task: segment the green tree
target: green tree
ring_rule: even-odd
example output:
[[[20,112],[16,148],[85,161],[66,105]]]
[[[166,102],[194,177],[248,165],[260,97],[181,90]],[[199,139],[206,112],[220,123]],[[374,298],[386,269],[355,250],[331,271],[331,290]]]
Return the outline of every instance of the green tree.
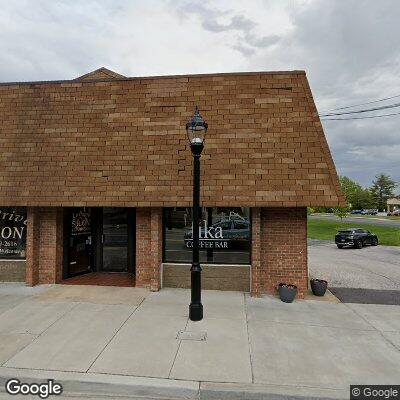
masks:
[[[349,208],[347,207],[339,207],[341,208],[336,208],[334,211],[335,216],[339,217],[341,220],[342,221],[349,213]]]
[[[377,206],[380,211],[384,211],[387,206],[387,202],[388,198],[394,197],[394,190],[397,186],[396,182],[391,179],[389,175],[386,175],[382,173],[377,175],[376,175],[375,179],[372,183],[371,190],[372,196]]]
[[[360,184],[359,184],[348,177],[346,176],[342,176],[339,178],[340,182],[341,188],[347,202],[353,206],[353,201],[356,194],[358,192],[362,191],[363,189]]]
[[[340,179],[341,188],[347,202],[352,209],[365,209],[370,208],[374,206],[374,199],[370,190],[368,189],[364,189],[360,184],[346,176],[342,176]]]
[[[363,209],[374,208],[376,207],[374,198],[371,191],[368,189],[362,189],[362,188],[354,192],[351,202],[353,209]]]

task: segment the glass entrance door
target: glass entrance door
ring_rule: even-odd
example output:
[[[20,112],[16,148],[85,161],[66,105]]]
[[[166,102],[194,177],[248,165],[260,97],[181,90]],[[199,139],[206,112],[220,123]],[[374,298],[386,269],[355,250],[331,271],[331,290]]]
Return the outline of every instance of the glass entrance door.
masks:
[[[124,272],[128,271],[128,213],[126,208],[110,207],[104,207],[102,214],[102,270],[110,272]]]
[[[69,232],[68,239],[68,261],[67,272],[68,276],[74,276],[93,271],[92,270],[93,255],[92,238],[92,219],[91,210],[88,208],[75,208],[69,210],[67,221],[69,222],[68,227]]]

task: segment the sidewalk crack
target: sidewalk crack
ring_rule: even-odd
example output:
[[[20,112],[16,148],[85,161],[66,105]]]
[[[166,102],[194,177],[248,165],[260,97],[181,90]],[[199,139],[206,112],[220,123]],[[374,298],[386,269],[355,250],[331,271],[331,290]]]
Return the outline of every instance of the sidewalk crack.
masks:
[[[373,330],[377,332],[384,340],[386,342],[392,347],[399,352],[400,352],[400,348],[396,345],[382,333],[386,331],[382,331],[377,328],[361,314],[354,309],[349,306],[348,305],[347,303],[343,303],[344,305],[362,319],[373,328]]]
[[[182,341],[183,340],[179,340],[178,346],[172,363],[170,370],[169,369],[168,379],[171,379],[171,374],[177,358],[178,352],[179,352]],[[188,318],[185,325],[184,330],[186,330],[188,325],[189,319],[190,318]]]
[[[139,305],[131,312],[121,325],[116,331],[105,345],[98,354],[93,361],[86,370],[85,372],[88,373],[91,368],[100,356],[109,345],[111,342],[120,331],[122,328],[126,323],[136,312],[142,304],[144,302],[145,298],[143,298]]]
[[[247,335],[249,350],[249,357],[250,361],[251,373],[252,383],[254,383],[254,378],[253,363],[252,350],[249,331],[249,326],[247,310],[247,304],[246,293],[243,293],[244,299],[244,308],[246,320],[246,327]]]
[[[29,332],[25,333],[36,337],[29,343],[20,349],[14,354],[1,364],[0,365],[2,367],[8,368],[4,365],[18,354],[36,341],[37,341],[39,337],[43,335],[46,332],[55,324],[59,321],[74,309],[80,304],[78,301],[77,303],[73,305],[70,309],[65,312],[38,335],[33,334]]]

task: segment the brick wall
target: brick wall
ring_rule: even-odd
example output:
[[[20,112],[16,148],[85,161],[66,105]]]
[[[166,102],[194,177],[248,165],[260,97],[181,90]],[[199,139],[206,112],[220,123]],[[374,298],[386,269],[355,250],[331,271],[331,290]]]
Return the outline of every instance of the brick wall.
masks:
[[[53,283],[59,283],[62,279],[63,247],[63,227],[62,208],[28,207],[27,212],[28,221],[27,238],[26,283],[30,285]],[[147,287],[155,291],[160,289],[161,285],[160,269],[162,261],[162,208],[136,208],[136,285],[140,287]]]
[[[249,292],[250,282],[250,267],[245,265],[238,266],[228,265],[213,265],[201,264],[202,269],[201,284],[203,290],[212,290],[235,291]],[[163,263],[163,287],[184,288],[189,289],[191,286],[191,271],[190,273],[191,264],[183,264]]]
[[[336,207],[342,199],[335,169],[304,71],[289,72],[220,74],[193,76],[140,78],[89,82],[76,81],[21,84],[0,84],[0,132],[2,151],[0,155],[0,204],[40,206],[119,206],[138,207],[189,206],[191,202],[192,155],[188,147],[185,125],[197,104],[209,127],[202,157],[202,201],[204,206],[290,207],[320,205]]]
[[[26,283],[30,285],[56,283],[60,282],[62,278],[63,228],[62,208],[54,208],[28,207],[27,212],[28,223],[27,228],[27,247],[26,270]]]
[[[161,285],[161,275],[162,249],[162,208],[136,208],[136,286],[149,288],[154,291],[160,290]]]
[[[26,260],[0,260],[0,282],[25,282],[26,276]]]
[[[306,208],[264,208],[252,210],[253,232],[253,243],[252,254],[253,258],[252,277],[252,295],[258,296],[264,293],[276,294],[278,283],[283,282],[298,285],[298,298],[303,298],[307,291],[308,283],[307,244],[307,215]]]
[[[32,286],[38,284],[39,280],[39,252],[40,230],[40,225],[39,218],[40,208],[34,207],[27,207],[27,226],[26,249],[26,284]]]
[[[254,297],[259,297],[262,291],[261,272],[261,222],[260,220],[261,216],[260,212],[261,212],[260,208],[251,208],[252,238],[252,242],[251,247],[252,251],[251,258],[251,295]]]
[[[308,279],[307,254],[307,219],[306,208],[252,208],[252,247],[251,292],[252,296],[259,296],[265,293],[275,294],[277,286],[280,282],[295,284],[299,287],[299,298],[303,298],[307,291]],[[28,285],[51,283],[58,283],[62,278],[62,261],[63,243],[62,208],[53,208],[28,207],[27,212],[28,221],[27,238],[26,281]],[[140,287],[146,287],[155,291],[161,288],[162,238],[162,208],[136,208],[136,284]]]

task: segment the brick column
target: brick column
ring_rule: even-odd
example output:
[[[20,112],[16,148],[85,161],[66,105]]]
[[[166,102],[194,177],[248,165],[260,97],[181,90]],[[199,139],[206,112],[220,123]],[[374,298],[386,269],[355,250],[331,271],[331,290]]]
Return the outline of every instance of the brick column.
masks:
[[[39,256],[40,244],[39,246],[40,238],[39,215],[39,208],[35,207],[27,207],[27,228],[26,251],[26,283],[29,287],[38,284],[39,280]]]
[[[26,283],[30,285],[55,283],[59,282],[62,278],[63,234],[63,226],[62,209],[56,208],[29,207],[27,211],[28,213],[27,242]]]
[[[162,241],[163,237],[162,232],[162,208],[151,208],[151,251],[152,261],[151,266],[152,270],[151,275],[150,288],[152,291],[156,291],[160,290],[161,286],[161,274],[162,252]]]
[[[298,297],[302,299],[307,292],[308,284],[307,241],[307,215],[306,208],[301,208],[261,208],[260,217],[260,258],[261,260],[259,272],[257,272],[257,258],[255,264],[252,269],[259,278],[260,291],[257,291],[256,282],[252,279],[254,287],[254,295],[261,293],[265,293],[276,294],[278,284],[282,282],[298,285]]]
[[[259,297],[261,294],[261,275],[260,277],[261,269],[261,242],[260,244],[261,236],[260,212],[260,208],[252,208],[251,211],[252,235],[251,233],[252,242],[251,247],[252,251],[251,256],[251,296],[255,297]]]
[[[161,284],[161,279],[162,247],[162,208],[136,208],[136,286],[149,288],[154,291],[159,291]]]

